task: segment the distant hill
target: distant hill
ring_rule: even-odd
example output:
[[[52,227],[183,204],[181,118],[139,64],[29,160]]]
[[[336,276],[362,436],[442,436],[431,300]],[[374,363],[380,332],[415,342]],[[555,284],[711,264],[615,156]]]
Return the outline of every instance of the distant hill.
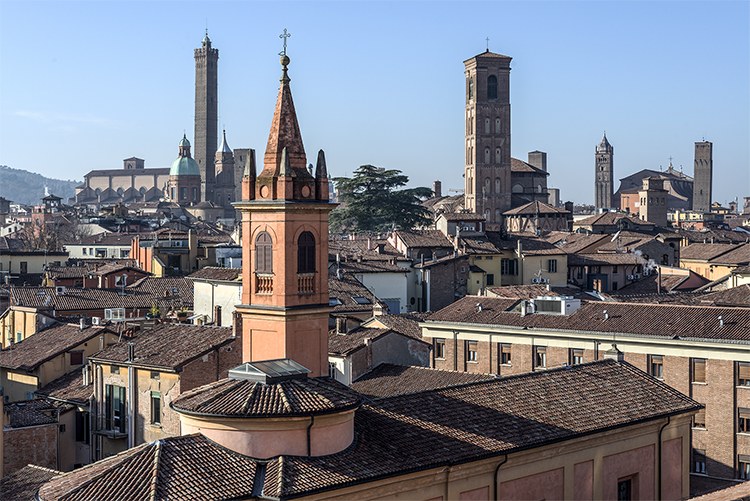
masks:
[[[65,204],[75,193],[75,187],[81,184],[81,181],[61,180],[47,178],[39,174],[24,170],[11,168],[0,164],[0,196],[17,203],[30,205],[39,204],[44,195],[44,189],[46,185],[50,193],[62,198]]]

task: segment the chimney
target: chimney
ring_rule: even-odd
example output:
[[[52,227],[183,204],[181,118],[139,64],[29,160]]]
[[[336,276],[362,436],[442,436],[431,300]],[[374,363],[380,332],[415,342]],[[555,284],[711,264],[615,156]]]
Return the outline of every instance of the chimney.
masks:
[[[624,353],[620,351],[615,343],[612,343],[611,348],[604,353],[603,358],[606,359],[611,359],[617,362],[624,362]]]
[[[86,322],[85,318],[80,318],[79,323],[80,330],[83,331],[86,327]]]
[[[232,337],[235,338],[240,337],[242,333],[242,316],[238,312],[234,312],[233,316],[232,333]]]
[[[346,326],[346,318],[344,317],[336,317],[336,333],[339,334],[345,334],[347,333]]]
[[[371,237],[368,236],[367,239],[367,250],[370,251],[372,250],[372,242]]]
[[[527,314],[527,301],[523,300],[525,301],[522,301],[520,307],[521,307],[520,311],[521,317],[525,317]]]
[[[134,356],[134,352],[135,346],[133,342],[128,342],[127,345],[127,362],[133,362],[135,357]]]
[[[382,303],[378,302],[377,301],[373,307],[373,316],[378,317],[376,316],[381,316],[385,314],[385,309]]]
[[[438,197],[438,198],[442,197],[442,184],[440,180],[436,180],[435,182],[434,180],[433,187],[434,197]]]
[[[609,319],[609,315],[607,310],[604,310],[603,312],[604,316],[604,320],[608,320]]]
[[[718,316],[719,323],[719,327],[722,328],[724,327],[724,320],[722,315]]]

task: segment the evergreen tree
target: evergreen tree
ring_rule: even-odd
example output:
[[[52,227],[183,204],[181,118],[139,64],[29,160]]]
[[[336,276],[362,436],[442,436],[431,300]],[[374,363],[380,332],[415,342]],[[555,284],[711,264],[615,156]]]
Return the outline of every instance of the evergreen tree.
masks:
[[[424,187],[398,189],[407,184],[410,179],[399,170],[382,168],[364,164],[356,170],[351,178],[341,177],[335,179],[341,205],[331,213],[330,224],[333,232],[383,232],[395,229],[411,229],[431,223],[430,212],[421,203],[423,199],[432,196],[432,190]]]

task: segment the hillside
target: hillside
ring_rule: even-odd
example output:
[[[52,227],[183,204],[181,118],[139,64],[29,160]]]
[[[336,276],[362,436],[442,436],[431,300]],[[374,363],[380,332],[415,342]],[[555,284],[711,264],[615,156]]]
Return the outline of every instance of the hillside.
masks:
[[[24,170],[11,168],[0,164],[0,196],[14,202],[31,205],[39,203],[44,196],[44,187],[47,186],[50,193],[62,198],[65,204],[75,193],[75,187],[81,184],[81,181],[61,180],[47,178],[39,174]]]

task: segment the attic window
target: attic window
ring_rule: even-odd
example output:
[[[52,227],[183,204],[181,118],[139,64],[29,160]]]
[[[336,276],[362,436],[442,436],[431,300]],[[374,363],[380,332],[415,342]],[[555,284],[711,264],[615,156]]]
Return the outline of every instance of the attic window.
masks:
[[[343,304],[343,302],[339,299],[335,297],[329,297],[329,306],[333,307],[334,306],[338,306]]]
[[[352,298],[357,304],[361,305],[372,304],[370,300],[368,298],[361,296],[352,296]]]

